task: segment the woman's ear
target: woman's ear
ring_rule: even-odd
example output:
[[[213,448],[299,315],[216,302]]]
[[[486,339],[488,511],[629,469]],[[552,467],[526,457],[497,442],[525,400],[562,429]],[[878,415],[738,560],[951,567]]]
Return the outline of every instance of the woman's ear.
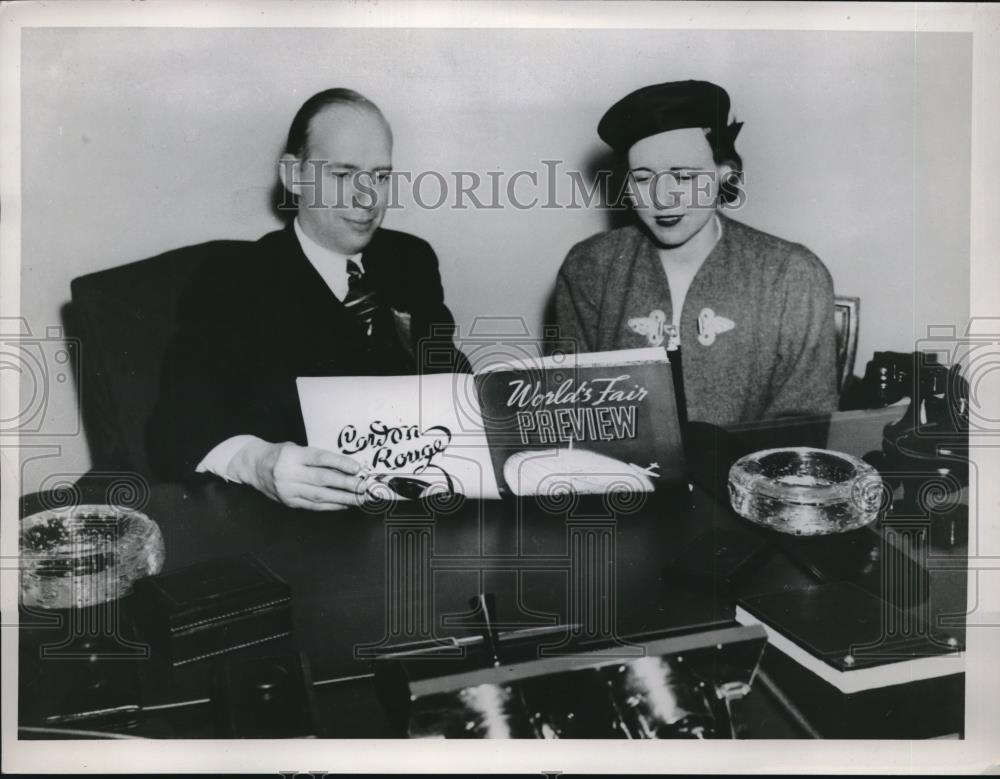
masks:
[[[717,165],[718,196],[720,204],[727,205],[740,204],[744,198],[744,193],[742,187],[743,179],[742,172],[729,162],[724,162]]]
[[[716,163],[717,181],[720,189],[735,171],[734,166],[729,162]]]

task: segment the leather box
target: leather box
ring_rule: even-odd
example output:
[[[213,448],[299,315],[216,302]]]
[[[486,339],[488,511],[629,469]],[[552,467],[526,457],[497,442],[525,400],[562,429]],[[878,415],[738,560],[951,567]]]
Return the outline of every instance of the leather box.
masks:
[[[223,655],[290,635],[292,628],[290,587],[251,554],[213,560],[140,580],[134,587],[134,606],[135,620],[143,635],[152,645],[154,656],[164,658],[174,667]]]

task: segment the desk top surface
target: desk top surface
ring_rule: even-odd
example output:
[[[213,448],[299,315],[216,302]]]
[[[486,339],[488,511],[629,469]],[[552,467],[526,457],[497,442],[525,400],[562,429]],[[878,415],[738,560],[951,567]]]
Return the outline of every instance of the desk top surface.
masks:
[[[836,414],[828,424],[776,423],[743,427],[732,436],[705,428],[687,442],[693,484],[690,491],[642,496],[630,502],[601,496],[542,500],[465,501],[438,512],[418,503],[401,503],[378,510],[323,513],[289,510],[244,487],[217,482],[193,489],[171,484],[152,486],[142,510],[160,524],[166,546],[166,571],[228,555],[252,553],[289,584],[293,595],[294,645],[307,656],[315,681],[368,673],[371,654],[397,643],[424,638],[468,635],[477,631],[468,600],[480,592],[494,593],[499,631],[573,623],[614,638],[728,622],[735,615],[731,592],[695,586],[668,575],[667,562],[707,529],[746,531],[750,526],[731,511],[721,485],[733,457],[745,451],[779,445],[820,444],[857,455],[879,448],[882,427],[900,415],[899,409]],[[851,580],[879,595],[886,586],[879,554],[886,533],[879,527],[837,537],[796,539],[761,530],[769,550],[751,575],[740,581],[738,595],[752,595],[840,580]],[[62,639],[66,628],[41,625],[36,615],[22,616],[21,718],[31,719],[98,701],[115,701],[114,695],[59,692],[54,674],[34,661],[39,643]],[[197,669],[157,670],[147,661],[136,661],[136,668],[125,672],[121,661],[107,673],[139,681],[138,702],[144,705],[204,696],[204,672]],[[950,570],[931,570],[927,601],[918,605],[921,614],[965,612],[964,546],[930,550],[932,558],[950,561]],[[106,485],[81,486],[82,503],[98,499]],[[71,678],[79,661],[61,663],[58,676]],[[39,508],[39,495],[24,500],[25,513]]]

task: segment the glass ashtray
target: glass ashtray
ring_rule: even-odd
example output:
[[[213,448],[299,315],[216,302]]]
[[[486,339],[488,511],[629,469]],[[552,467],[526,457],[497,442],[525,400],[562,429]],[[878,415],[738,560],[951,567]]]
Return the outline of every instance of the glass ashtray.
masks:
[[[48,609],[61,609],[87,607],[115,600],[127,594],[136,580],[160,572],[164,559],[164,544],[158,525],[142,513],[107,505],[80,505],[35,513],[21,520],[20,541],[21,599],[24,606]]]
[[[858,458],[834,451],[805,447],[766,449],[743,457],[730,468],[728,483],[731,505],[739,515],[755,523],[784,533],[796,535],[825,535],[845,532],[863,527],[875,521],[882,506],[883,489],[881,477],[873,467]]]

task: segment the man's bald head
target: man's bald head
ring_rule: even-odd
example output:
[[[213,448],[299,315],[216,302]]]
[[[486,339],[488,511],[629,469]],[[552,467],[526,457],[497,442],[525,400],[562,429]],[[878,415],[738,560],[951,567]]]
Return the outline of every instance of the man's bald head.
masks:
[[[364,250],[380,226],[386,211],[392,166],[392,136],[387,122],[377,106],[359,93],[345,89],[331,89],[313,96],[300,109],[293,122],[279,171],[284,188],[295,197],[297,221],[307,236],[334,252],[350,256]]]
[[[387,121],[377,105],[359,92],[345,88],[331,88],[313,95],[300,107],[291,124],[284,153],[301,159],[308,158],[307,149],[311,125],[314,118],[328,108],[342,106],[370,112],[380,119],[391,138],[391,130]]]

